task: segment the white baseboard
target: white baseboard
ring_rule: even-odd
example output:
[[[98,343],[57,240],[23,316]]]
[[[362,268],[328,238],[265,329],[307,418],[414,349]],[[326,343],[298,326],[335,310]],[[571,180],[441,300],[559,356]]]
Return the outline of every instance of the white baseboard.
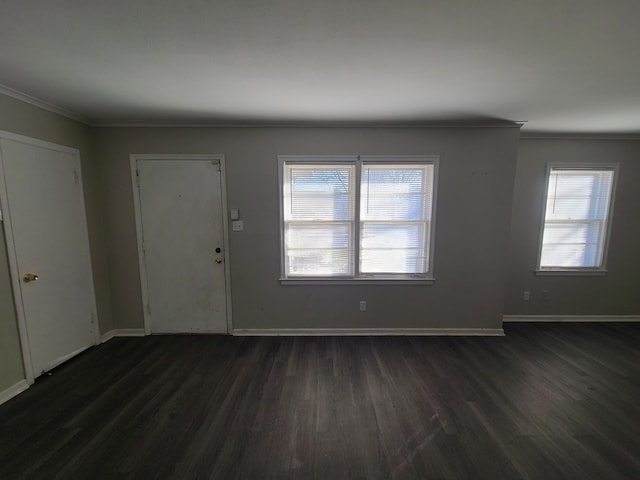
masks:
[[[235,336],[504,336],[503,328],[402,328],[398,329],[382,328],[337,328],[333,329],[325,328],[318,328],[300,329],[295,328],[291,329],[234,329],[232,333]]]
[[[604,322],[640,322],[640,315],[505,315],[503,318],[503,322]]]
[[[113,329],[106,333],[101,336],[101,343],[105,343],[115,337],[122,336],[145,336],[145,332],[144,329]]]
[[[6,402],[24,391],[30,387],[26,380],[21,380],[15,384],[4,391],[0,392],[0,405]]]

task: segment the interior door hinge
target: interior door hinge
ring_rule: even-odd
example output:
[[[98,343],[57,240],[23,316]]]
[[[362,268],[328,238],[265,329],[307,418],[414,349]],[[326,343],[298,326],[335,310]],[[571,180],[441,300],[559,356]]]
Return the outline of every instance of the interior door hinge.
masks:
[[[140,180],[139,169],[136,169],[136,183],[139,188],[140,186]]]

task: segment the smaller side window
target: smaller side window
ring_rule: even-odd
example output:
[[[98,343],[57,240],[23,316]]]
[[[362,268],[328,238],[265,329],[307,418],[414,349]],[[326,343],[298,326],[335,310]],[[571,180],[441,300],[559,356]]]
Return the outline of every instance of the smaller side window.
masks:
[[[582,165],[570,167],[550,166],[548,173],[548,182],[544,221],[538,268],[542,271],[580,271],[601,270],[605,269],[606,245],[610,221],[611,207],[616,168],[612,166],[603,167]]]

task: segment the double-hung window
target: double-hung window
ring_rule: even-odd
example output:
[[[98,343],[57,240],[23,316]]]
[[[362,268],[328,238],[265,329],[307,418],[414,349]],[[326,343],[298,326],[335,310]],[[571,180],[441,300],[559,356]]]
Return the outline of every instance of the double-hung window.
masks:
[[[616,166],[612,165],[599,166],[595,165],[549,165],[546,201],[538,270],[542,272],[604,272],[608,234],[610,223]]]
[[[432,281],[435,184],[437,157],[308,157],[280,156],[282,234],[282,281],[309,280],[329,280],[362,281],[391,280]]]

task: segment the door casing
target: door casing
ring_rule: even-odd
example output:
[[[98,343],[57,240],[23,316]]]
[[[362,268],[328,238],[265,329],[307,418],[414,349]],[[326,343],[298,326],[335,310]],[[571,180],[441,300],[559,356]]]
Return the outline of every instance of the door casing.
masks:
[[[224,249],[225,254],[224,267],[226,310],[226,319],[227,333],[229,334],[233,332],[230,272],[230,261],[228,227],[228,217],[225,160],[224,155],[218,154],[130,154],[130,166],[136,228],[137,244],[142,300],[145,335],[151,335],[151,315],[148,307],[149,303],[149,295],[147,273],[143,248],[143,239],[142,216],[140,197],[137,181],[138,160],[206,160],[220,162],[220,172],[222,212],[222,222]]]

